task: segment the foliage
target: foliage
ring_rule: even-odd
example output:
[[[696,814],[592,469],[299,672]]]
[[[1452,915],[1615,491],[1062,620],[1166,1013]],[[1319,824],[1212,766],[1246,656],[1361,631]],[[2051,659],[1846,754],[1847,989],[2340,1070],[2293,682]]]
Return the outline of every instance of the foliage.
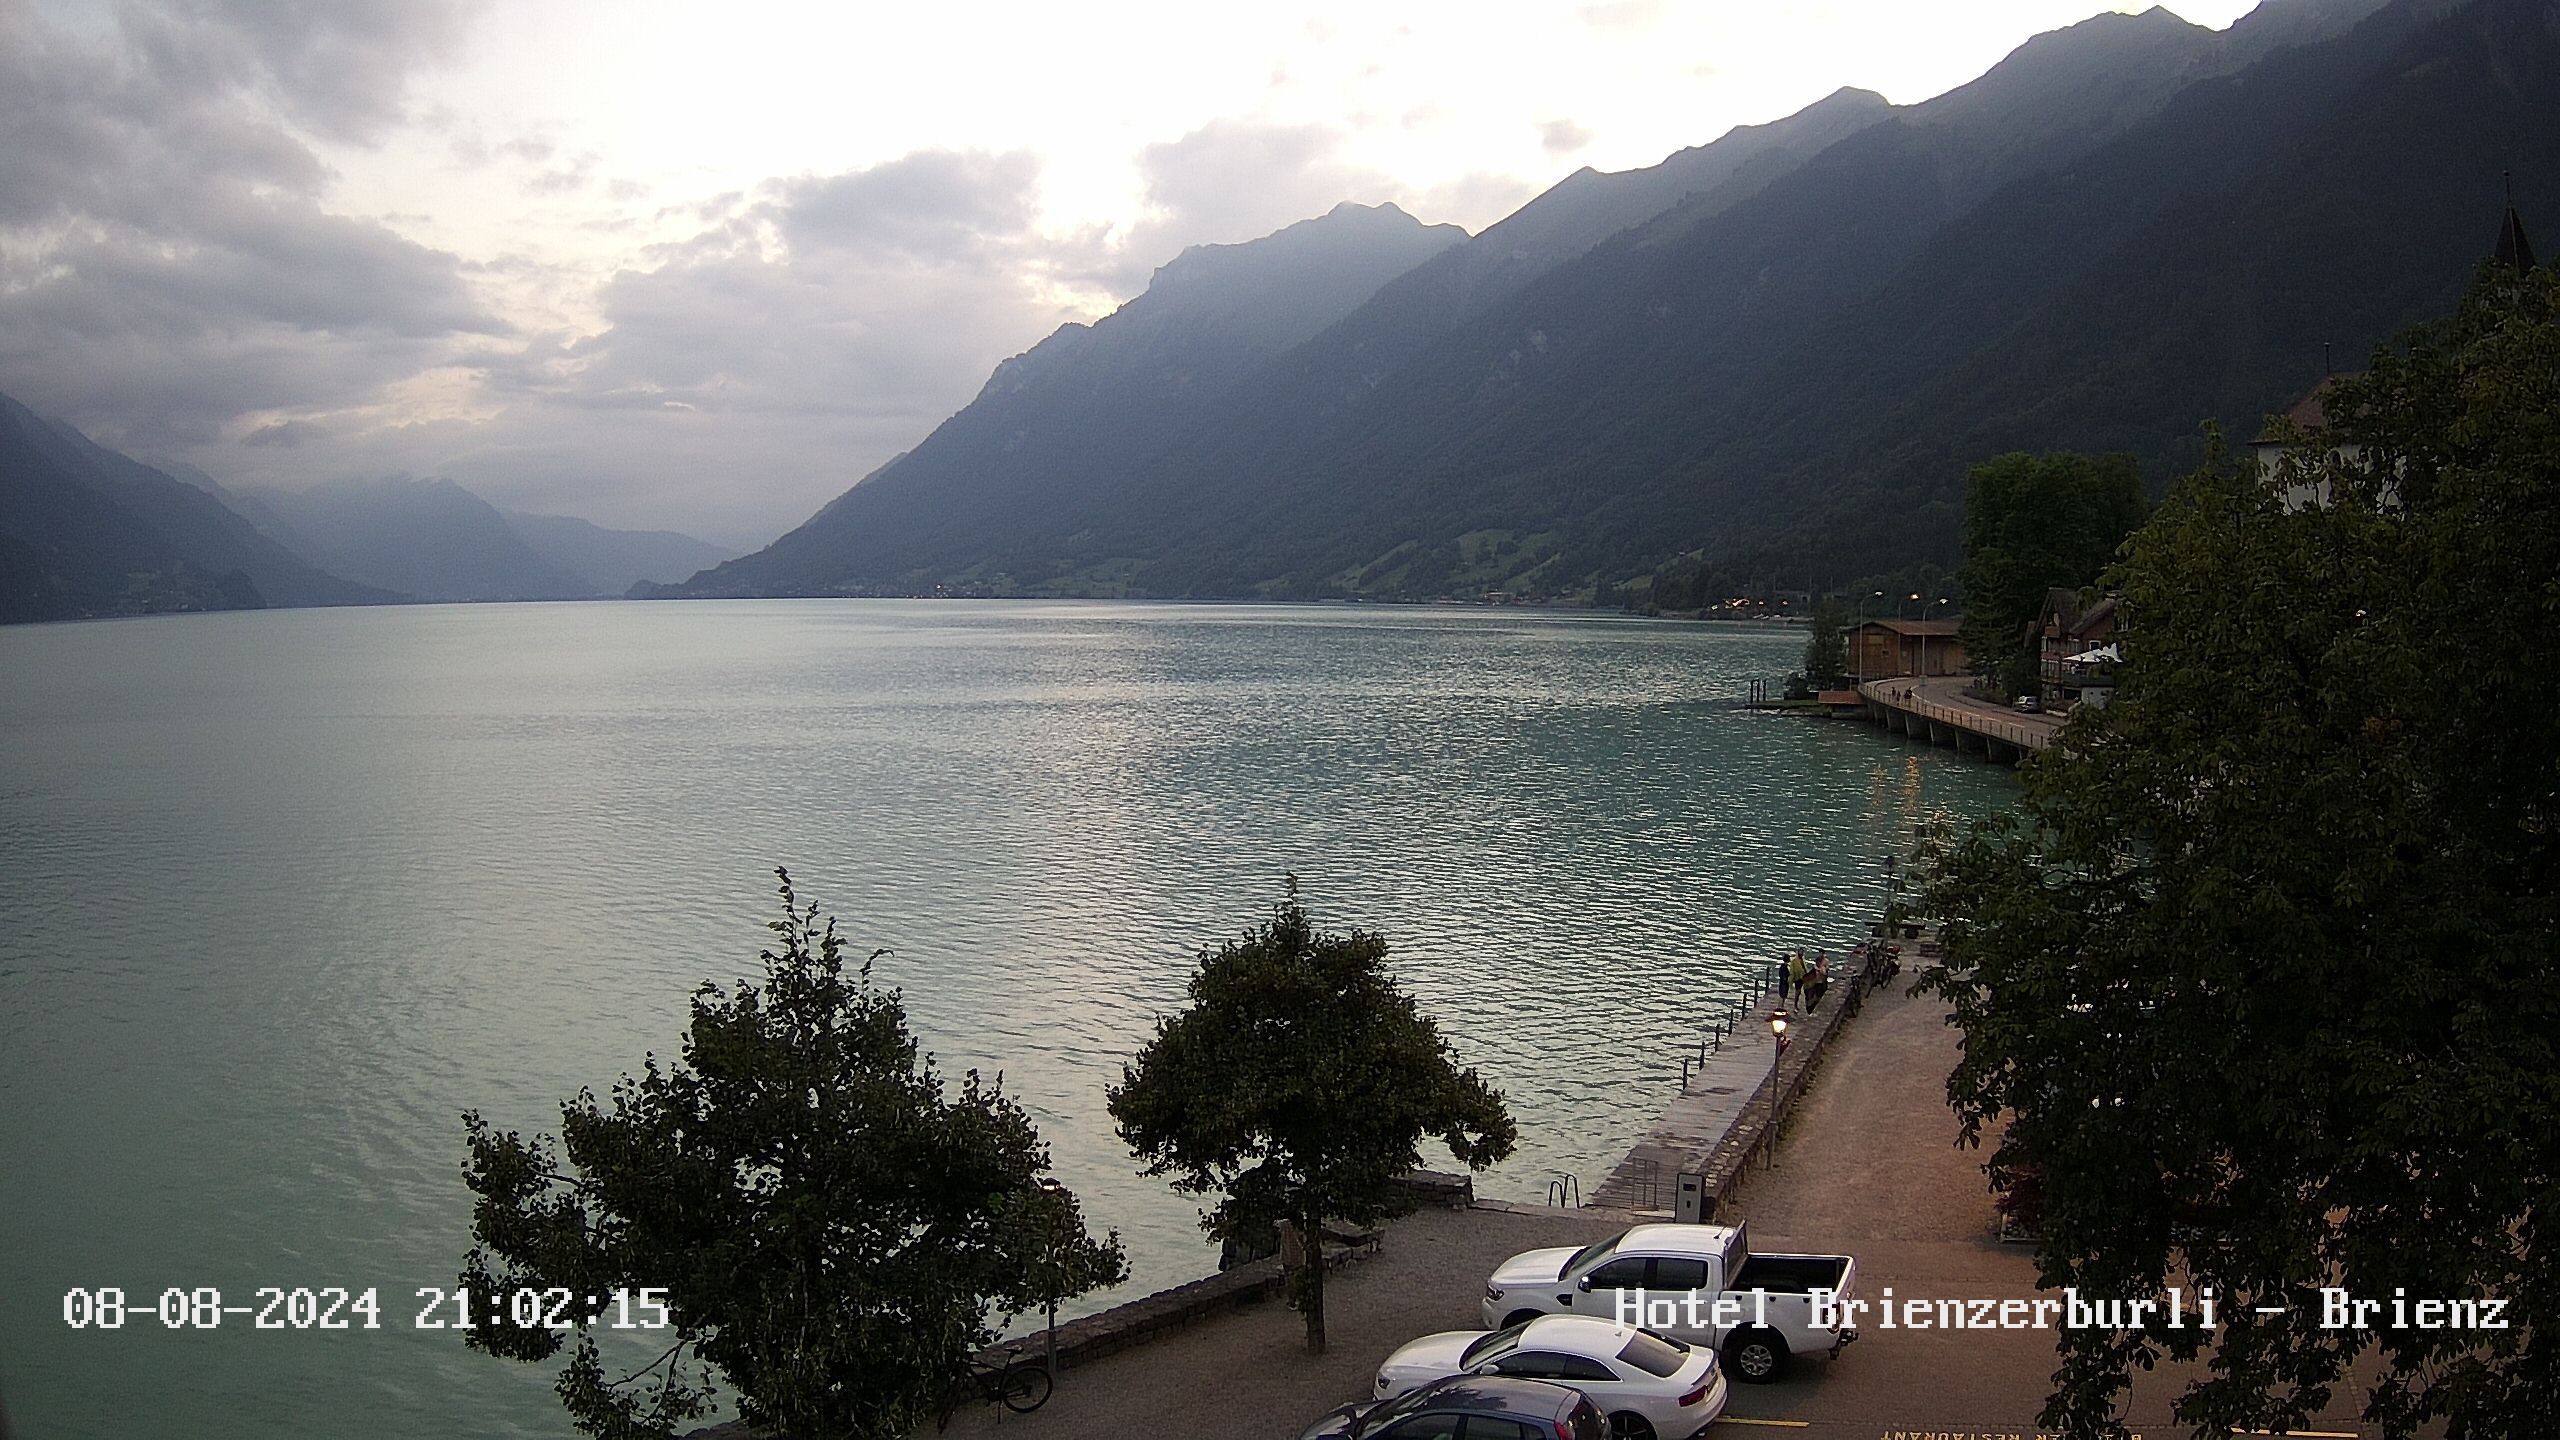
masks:
[[[2560,1251],[2545,1234],[2560,1180],[2560,993],[2551,982],[2560,907],[2560,279],[2490,277],[2450,319],[2422,330],[2334,393],[2333,436],[2363,452],[2312,461],[2337,490],[2331,505],[2287,514],[2254,470],[2214,452],[2136,537],[2122,571],[2124,664],[2114,705],[2072,717],[2055,748],[2027,767],[2023,814],[1976,828],[1945,858],[1929,905],[1949,922],[1945,963],[1926,979],[1950,998],[1965,1046],[1949,1090],[1972,1138],[2014,1114],[1989,1164],[1995,1184],[2040,1171],[2042,1279],[2101,1296],[2139,1297],[2178,1283],[2219,1293],[2222,1330],[2066,1331],[2046,1423],[2073,1437],[2123,1435],[2116,1408],[2130,1369],[2205,1353],[2212,1363],[2178,1410],[2199,1432],[2300,1426],[2366,1353],[2377,1362],[2365,1414],[2386,1436],[2542,1434],[2560,1386]],[[2504,1299],[2508,1329],[2323,1329],[2314,1286],[2375,1298]]]
[[[1480,1170],[1511,1154],[1517,1131],[1498,1094],[1471,1069],[1460,1070],[1437,1030],[1385,970],[1386,940],[1371,932],[1318,933],[1298,901],[1295,881],[1269,921],[1202,959],[1188,986],[1190,1008],[1164,1021],[1108,1097],[1120,1133],[1153,1175],[1169,1175],[1180,1192],[1222,1197],[1202,1218],[1211,1234],[1249,1246],[1285,1219],[1303,1236],[1316,1237],[1327,1219],[1367,1225],[1411,1208],[1410,1193],[1399,1181],[1420,1163],[1419,1142],[1436,1135],[1460,1162]],[[1310,1349],[1325,1348],[1321,1245],[1309,1244],[1302,1293]]]
[[[672,1310],[666,1351],[632,1376],[610,1381],[595,1325],[581,1325],[557,1388],[580,1429],[605,1437],[664,1436],[704,1411],[712,1391],[706,1367],[724,1375],[748,1421],[811,1436],[901,1438],[936,1407],[994,1332],[989,1313],[1010,1314],[1125,1277],[1117,1234],[1094,1240],[1071,1196],[1044,1179],[1049,1155],[1022,1109],[972,1070],[952,1097],[909,1033],[901,997],[872,984],[869,959],[849,973],[834,922],[799,904],[787,874],[778,871],[784,918],[770,924],[781,948],[762,952],[764,983],[698,989],[681,1063],[662,1069],[654,1056],[603,1103],[590,1090],[563,1104],[560,1140],[497,1131],[477,1113],[466,1115],[475,1240],[459,1283],[477,1298],[560,1288],[578,1297],[655,1288]],[[464,1335],[471,1348],[523,1361],[547,1361],[565,1348],[566,1331],[517,1325],[503,1310]]]
[[[1959,635],[1974,672],[1989,677],[1996,694],[2006,697],[2036,688],[2036,646],[2026,638],[2050,587],[2080,588],[2093,582],[2114,559],[2123,539],[2142,522],[2145,507],[2138,470],[2131,455],[2096,457],[2060,452],[2038,456],[2015,452],[1974,467],[1970,472],[1965,513],[1965,561],[1958,575],[1967,605]]]
[[[1731,573],[1707,597],[1860,590],[1849,581],[1959,554],[1965,464],[2016,449],[2131,450],[2154,482],[2196,465],[2199,416],[2251,428],[2311,386],[2323,338],[2348,355],[2449,304],[2495,228],[2498,168],[2513,166],[2520,196],[2560,194],[2560,133],[2544,109],[2560,47],[2545,0],[2476,0],[2460,6],[2298,4],[2229,40],[2157,13],[2129,23],[2110,16],[2012,56],[1989,87],[2017,101],[1983,112],[1973,89],[1931,103],[1950,117],[1832,131],[1820,146],[1769,151],[1765,129],[1726,138],[1647,175],[1571,180],[1540,198],[1526,230],[1592,223],[1636,188],[1750,146],[1753,180],[1693,193],[1677,207],[1574,256],[1520,251],[1516,224],[1451,252],[1454,263],[1500,262],[1500,284],[1431,287],[1438,261],[1408,271],[1318,337],[1250,369],[1210,326],[1153,336],[1142,322],[1067,331],[904,457],[763,554],[737,560],[687,593],[914,593],[1129,560],[1128,593],[1174,598],[1432,597],[1430,568],[1369,567],[1399,546],[1436,547],[1488,526],[1556,534],[1563,563],[1498,585],[1517,594],[1569,594],[1590,574],[1631,583],[1693,555]]]
[[[1817,604],[1811,616],[1809,632],[1803,658],[1803,673],[1811,687],[1818,689],[1834,683],[1849,670],[1844,634],[1847,611],[1837,600],[1826,597]]]

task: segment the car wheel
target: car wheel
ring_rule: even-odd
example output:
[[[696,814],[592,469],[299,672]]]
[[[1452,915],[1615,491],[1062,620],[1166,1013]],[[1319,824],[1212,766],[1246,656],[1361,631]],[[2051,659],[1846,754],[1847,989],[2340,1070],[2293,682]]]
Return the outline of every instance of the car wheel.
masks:
[[[1633,1413],[1622,1412],[1609,1417],[1609,1440],[1655,1440],[1656,1432],[1646,1419]]]
[[[1766,1331],[1753,1331],[1737,1335],[1725,1347],[1725,1362],[1730,1373],[1746,1383],[1770,1383],[1782,1377],[1791,1357],[1785,1343],[1773,1333]]]
[[[1506,1328],[1527,1323],[1540,1317],[1543,1312],[1523,1309],[1511,1313],[1505,1317],[1500,1328]]]

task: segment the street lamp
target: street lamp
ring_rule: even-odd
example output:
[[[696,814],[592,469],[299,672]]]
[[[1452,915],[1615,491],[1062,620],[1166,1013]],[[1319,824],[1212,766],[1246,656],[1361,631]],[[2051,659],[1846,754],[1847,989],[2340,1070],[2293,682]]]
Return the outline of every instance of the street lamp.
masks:
[[[1789,1024],[1786,1009],[1774,1007],[1768,1021],[1774,1041],[1770,1090],[1770,1115],[1767,1144],[1768,1168],[1774,1168],[1779,1118],[1779,1063],[1788,1045],[1787,1033]]]
[[[1063,1205],[1068,1201],[1068,1193],[1062,1183],[1053,1176],[1035,1177],[1034,1187],[1053,1204],[1049,1222],[1059,1231],[1052,1236],[1053,1243],[1063,1243]],[[1056,1295],[1048,1295],[1046,1299],[1046,1328],[1044,1366],[1052,1387],[1057,1379]]]

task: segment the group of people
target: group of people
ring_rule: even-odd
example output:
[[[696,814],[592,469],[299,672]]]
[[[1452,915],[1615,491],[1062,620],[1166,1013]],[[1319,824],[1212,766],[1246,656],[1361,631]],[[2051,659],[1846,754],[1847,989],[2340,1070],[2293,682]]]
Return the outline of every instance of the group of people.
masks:
[[[1804,950],[1796,949],[1786,960],[1780,984],[1780,999],[1793,999],[1808,1010],[1817,1008],[1831,981],[1827,951],[1817,950],[1812,961],[1808,963]]]

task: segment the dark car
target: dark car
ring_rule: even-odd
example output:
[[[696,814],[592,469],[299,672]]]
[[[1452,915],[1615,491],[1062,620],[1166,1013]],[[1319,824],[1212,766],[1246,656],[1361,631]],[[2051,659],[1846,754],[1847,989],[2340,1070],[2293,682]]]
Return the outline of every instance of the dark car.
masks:
[[[1607,1428],[1599,1412],[1582,1392],[1547,1382],[1502,1376],[1457,1375],[1427,1384],[1389,1401],[1352,1403],[1333,1411],[1303,1432],[1300,1440],[1606,1440]]]

